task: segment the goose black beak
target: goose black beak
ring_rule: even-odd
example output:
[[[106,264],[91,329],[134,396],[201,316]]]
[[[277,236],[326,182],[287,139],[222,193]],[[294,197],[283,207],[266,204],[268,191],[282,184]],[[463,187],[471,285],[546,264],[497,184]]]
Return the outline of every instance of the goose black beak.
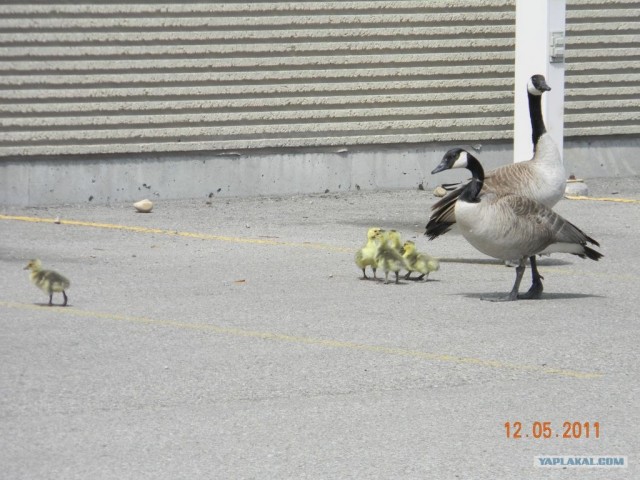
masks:
[[[436,174],[445,170],[449,169],[449,163],[445,160],[444,160],[440,162],[440,164],[430,173],[432,174]]]

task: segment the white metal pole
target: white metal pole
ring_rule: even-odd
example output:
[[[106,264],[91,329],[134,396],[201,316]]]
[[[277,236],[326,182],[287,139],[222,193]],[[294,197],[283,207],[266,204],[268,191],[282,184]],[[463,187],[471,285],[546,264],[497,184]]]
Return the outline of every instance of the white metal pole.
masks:
[[[516,29],[515,74],[514,137],[514,162],[529,160],[533,155],[530,121],[526,86],[530,77],[535,74],[543,74],[552,90],[544,94],[542,102],[542,109],[546,127],[562,154],[563,150],[564,74],[564,52],[566,0],[516,0]]]

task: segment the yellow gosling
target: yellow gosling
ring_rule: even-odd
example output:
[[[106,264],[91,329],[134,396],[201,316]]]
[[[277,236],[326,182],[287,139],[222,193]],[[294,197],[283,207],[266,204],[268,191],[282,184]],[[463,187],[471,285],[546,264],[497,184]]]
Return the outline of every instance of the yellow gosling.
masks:
[[[385,273],[385,284],[389,284],[389,272],[394,272],[396,277],[395,284],[399,283],[399,272],[402,268],[408,270],[408,266],[407,263],[398,249],[394,246],[395,236],[392,231],[388,232],[382,231],[377,234],[381,241],[376,258],[378,268],[382,268]]]
[[[68,299],[65,290],[69,288],[70,284],[69,280],[57,272],[50,270],[43,270],[40,260],[36,259],[32,259],[23,270],[31,270],[30,277],[33,284],[49,295],[49,306],[53,305],[52,301],[53,293],[56,292],[62,292],[64,300],[62,306],[67,306]]]
[[[400,233],[392,229],[387,231],[386,235],[387,235],[388,242],[390,246],[402,254],[403,252],[403,246]]]
[[[367,236],[367,243],[360,249],[356,253],[355,258],[355,262],[358,267],[362,269],[363,275],[362,279],[368,279],[366,272],[366,267],[370,266],[373,271],[373,278],[376,279],[377,263],[375,259],[380,243],[378,236],[382,229],[379,227],[372,227],[368,229]]]
[[[425,283],[426,282],[430,273],[439,270],[439,260],[425,253],[421,253],[417,251],[414,241],[406,241],[403,246],[404,248],[404,257],[408,265],[408,272],[405,276],[405,279],[410,279],[411,273],[415,271],[421,274],[417,279],[418,280],[424,279]]]

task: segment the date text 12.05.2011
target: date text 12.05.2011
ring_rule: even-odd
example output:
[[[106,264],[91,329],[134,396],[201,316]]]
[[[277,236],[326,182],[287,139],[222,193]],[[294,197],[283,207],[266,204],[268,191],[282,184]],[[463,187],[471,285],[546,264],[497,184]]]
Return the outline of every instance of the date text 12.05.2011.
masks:
[[[504,423],[506,437],[510,439],[520,439],[524,438],[543,439],[559,438],[566,439],[587,439],[591,438],[596,439],[600,438],[601,432],[600,422],[594,422],[564,421],[560,428],[554,428],[553,422],[547,421],[534,421],[529,424],[518,421],[508,421]]]

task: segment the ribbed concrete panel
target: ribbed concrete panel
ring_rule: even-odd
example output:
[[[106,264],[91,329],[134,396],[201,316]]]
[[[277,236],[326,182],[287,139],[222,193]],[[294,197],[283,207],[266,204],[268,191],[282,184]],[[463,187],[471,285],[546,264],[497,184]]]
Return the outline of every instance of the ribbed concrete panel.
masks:
[[[215,150],[254,148],[361,145],[411,142],[496,140],[511,138],[515,0],[467,0],[430,2],[418,1],[160,3],[47,2],[29,6],[18,2],[0,5],[0,156]]]
[[[0,10],[0,156],[191,151],[388,144],[408,142],[504,140],[512,137],[515,0],[438,1],[268,2],[165,3],[43,2],[32,5],[2,2]],[[640,134],[640,2],[628,0],[567,0],[567,55],[565,136],[573,137]]]
[[[570,137],[613,135],[636,135],[640,133],[640,2],[627,0],[567,0],[567,50],[566,75],[565,136]]]

